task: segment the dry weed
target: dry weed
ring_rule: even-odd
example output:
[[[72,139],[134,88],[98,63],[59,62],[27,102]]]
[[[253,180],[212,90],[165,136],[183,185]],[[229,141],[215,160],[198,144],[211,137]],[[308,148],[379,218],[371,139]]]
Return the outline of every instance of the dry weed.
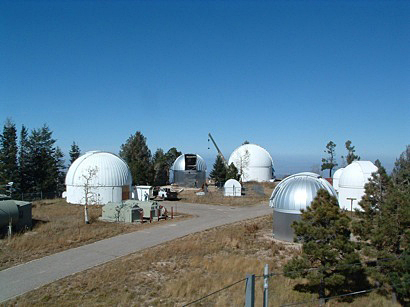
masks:
[[[180,306],[242,279],[248,274],[252,273],[262,275],[264,264],[268,264],[271,271],[280,272],[284,264],[283,255],[288,257],[299,252],[292,244],[285,244],[266,238],[266,234],[271,232],[271,216],[256,218],[251,222],[244,222],[223,226],[181,238],[122,258],[61,280],[26,294],[9,303],[23,306],[42,305],[46,304],[67,306],[78,305],[161,306]],[[281,304],[312,299],[315,295],[298,292],[292,289],[297,282],[281,276],[276,276],[269,279],[269,287],[270,306],[277,306]],[[244,281],[232,287],[200,302],[197,306],[237,306],[244,305]],[[387,299],[371,293],[371,295],[356,299],[360,306],[370,305],[390,306]],[[262,306],[263,278],[256,278],[256,306]],[[332,301],[330,306],[343,305]]]
[[[34,202],[32,211],[33,217],[33,229],[24,233],[15,234],[10,241],[5,238],[0,241],[0,269],[4,269],[8,267],[35,259],[64,250],[93,242],[110,237],[151,226],[148,224],[134,224],[114,223],[104,222],[97,219],[101,216],[101,206],[89,206],[89,212],[90,224],[85,224],[84,219],[84,207],[76,205],[67,204],[65,200],[61,199],[54,200],[45,200]]]

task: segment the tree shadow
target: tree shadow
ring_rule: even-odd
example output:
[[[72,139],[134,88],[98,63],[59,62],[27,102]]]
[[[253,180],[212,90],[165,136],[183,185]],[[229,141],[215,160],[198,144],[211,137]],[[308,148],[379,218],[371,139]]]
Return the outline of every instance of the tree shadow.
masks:
[[[33,217],[32,222],[32,229],[33,229],[40,226],[41,225],[48,223],[50,222],[48,220],[34,219]]]
[[[352,293],[370,289],[372,288],[365,271],[362,267],[361,269],[357,269],[347,274],[344,274],[346,278],[346,282],[342,285],[334,286],[334,287],[327,285],[326,288],[326,297],[342,296],[338,298],[334,298],[341,302],[350,303],[354,301],[358,297],[368,296],[368,293],[364,293],[352,295],[348,295]],[[292,288],[296,291],[304,293],[319,293],[319,285],[297,284]]]

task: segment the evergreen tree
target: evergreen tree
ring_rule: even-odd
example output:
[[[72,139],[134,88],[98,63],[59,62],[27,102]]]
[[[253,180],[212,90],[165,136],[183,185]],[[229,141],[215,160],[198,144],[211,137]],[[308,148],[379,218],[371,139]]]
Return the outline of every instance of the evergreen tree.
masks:
[[[17,141],[17,131],[14,123],[8,118],[5,123],[3,128],[3,132],[0,136],[0,184],[8,184],[6,183],[11,182],[18,183],[18,167],[17,156],[18,152]]]
[[[392,173],[392,176],[396,186],[403,188],[410,186],[410,145],[408,145],[405,150],[395,162],[395,166]]]
[[[356,155],[355,152],[355,146],[352,146],[351,143],[352,143],[349,139],[347,142],[346,140],[345,146],[348,152],[346,157],[343,157],[342,155],[342,159],[346,158],[346,164],[349,165],[354,161],[356,160],[360,160],[360,156]]]
[[[215,162],[214,162],[212,171],[210,173],[210,178],[214,179],[216,183],[221,183],[226,181],[226,177],[227,171],[225,164],[221,156],[219,155],[217,155]]]
[[[167,176],[167,181],[168,181],[170,173],[170,169],[172,166],[175,160],[181,155],[182,155],[182,152],[178,151],[175,147],[171,147],[165,155],[166,170]]]
[[[131,135],[124,144],[121,145],[121,149],[119,153],[120,157],[124,159],[130,167],[134,185],[144,185],[152,183],[153,179],[153,169],[151,161],[151,152],[148,147],[146,143],[146,139],[140,131],[136,131],[135,135]]]
[[[28,154],[27,165],[29,178],[30,190],[34,192],[40,192],[47,193],[56,192],[58,187],[57,182],[61,176],[59,173],[57,164],[60,163],[62,152],[58,153],[56,148],[54,146],[56,140],[52,138],[52,132],[46,124],[41,128],[32,130],[28,140]]]
[[[74,141],[73,144],[71,146],[70,153],[69,151],[70,161],[70,166],[81,154],[81,152],[79,147]]]
[[[377,172],[373,173],[369,181],[365,186],[365,194],[359,204],[362,210],[356,210],[357,219],[352,222],[352,230],[359,240],[365,242],[376,235],[379,230],[377,225],[379,222],[380,213],[385,202],[388,193],[391,189],[392,182],[385,169],[381,164],[379,160],[375,160],[375,164],[378,168]]]
[[[226,176],[225,180],[233,179],[238,180],[240,179],[240,176],[238,170],[234,164],[235,163],[231,163],[228,167],[227,171],[226,172]]]
[[[20,132],[19,151],[18,159],[19,171],[19,187],[21,192],[23,193],[27,192],[30,186],[29,175],[29,169],[27,164],[28,162],[28,131],[27,129],[23,124]]]
[[[321,169],[322,171],[328,169],[329,169],[329,176],[331,179],[332,175],[332,172],[333,168],[337,166],[336,159],[335,150],[336,144],[332,141],[331,141],[326,145],[326,149],[324,152],[328,154],[328,158],[322,158],[322,162]]]
[[[363,211],[357,213],[358,218],[353,225],[353,230],[360,242],[365,255],[378,259],[383,259],[378,262],[379,267],[370,267],[368,270],[373,279],[383,284],[389,284],[402,302],[409,302],[409,291],[403,288],[409,288],[408,284],[410,273],[410,193],[410,183],[405,179],[410,177],[410,163],[408,147],[396,162],[392,177],[388,176],[384,168],[376,161],[378,168],[377,173],[373,174],[371,179],[365,187],[365,194],[362,200],[359,204]]]
[[[54,167],[53,171],[56,175],[55,179],[56,191],[59,197],[64,192],[65,188],[65,181],[66,169],[65,164],[64,155],[60,148],[57,146],[54,153]]]
[[[350,239],[350,232],[349,228],[350,218],[339,208],[337,199],[324,190],[319,190],[316,197],[308,208],[302,212],[301,221],[293,223],[292,227],[294,228],[295,236],[302,244],[302,254],[291,259],[285,266],[284,270],[287,277],[294,278],[302,277],[308,279],[308,286],[314,291],[318,291],[320,298],[329,295],[339,294],[356,289],[360,284],[361,288],[365,282],[365,277],[360,266],[356,266],[352,264],[360,263],[359,255],[355,252],[355,245]]]
[[[154,179],[153,183],[155,186],[159,186],[166,185],[168,180],[168,176],[167,165],[166,156],[161,148],[158,148],[156,152],[154,154],[152,164],[153,162],[154,175]]]

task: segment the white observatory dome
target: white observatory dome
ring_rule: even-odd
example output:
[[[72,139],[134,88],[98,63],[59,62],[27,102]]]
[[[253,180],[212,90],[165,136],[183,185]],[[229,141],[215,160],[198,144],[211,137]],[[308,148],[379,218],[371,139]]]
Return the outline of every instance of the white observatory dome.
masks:
[[[333,175],[333,186],[337,193],[339,190],[339,184],[340,176],[342,175],[344,168],[339,168]]]
[[[348,188],[364,188],[365,183],[367,183],[369,178],[371,178],[371,174],[379,169],[370,161],[355,161],[346,167],[340,177],[339,182],[339,187]]]
[[[378,168],[370,161],[355,161],[346,167],[345,167],[340,177],[338,185],[339,185],[339,203],[341,208],[349,210],[359,209],[360,211],[361,207],[358,204],[362,198],[365,192],[364,186],[369,180],[374,172],[378,172]]]
[[[66,194],[68,203],[85,204],[85,191],[84,189],[87,184],[87,176],[88,178],[88,185],[91,197],[90,202],[101,204],[105,204],[110,201],[118,202],[129,198],[130,189],[132,182],[132,178],[130,170],[126,162],[116,155],[112,153],[101,151],[90,151],[76,159],[70,167],[67,173],[65,181],[67,188]],[[90,175],[90,170],[95,170],[95,175]]]
[[[316,196],[319,189],[325,189],[333,196],[337,197],[336,193],[328,181],[315,173],[303,172],[288,177],[281,181],[275,188],[270,199],[270,206],[273,207],[275,211],[293,214],[301,214],[300,210],[307,208]]]
[[[253,181],[268,181],[273,179],[273,163],[272,158],[268,152],[263,148],[255,144],[244,144],[233,151],[229,159],[228,164],[234,163],[234,164],[240,173],[242,168],[241,180],[244,182]]]

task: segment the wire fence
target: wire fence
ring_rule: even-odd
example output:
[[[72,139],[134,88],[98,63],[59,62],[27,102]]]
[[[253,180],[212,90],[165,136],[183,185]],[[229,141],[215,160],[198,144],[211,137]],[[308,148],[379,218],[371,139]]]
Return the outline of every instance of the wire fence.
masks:
[[[285,278],[285,275],[297,274],[320,270],[324,270],[324,267],[314,267],[312,268],[296,271],[282,272],[272,272],[268,273],[267,271],[262,275],[253,274],[230,284],[190,302],[183,305],[184,306],[189,306],[201,303],[205,300],[222,292],[227,291],[234,286],[242,283],[245,287],[245,306],[254,306],[253,304],[247,305],[248,297],[249,276],[253,276],[253,280],[264,280],[263,291],[263,302],[264,302],[263,306],[268,306],[268,303],[273,303],[272,306],[295,306],[302,305],[307,306],[311,305],[318,306],[322,305],[327,301],[363,295],[379,290],[389,291],[398,285],[392,283],[384,285],[380,285],[377,281],[375,282],[376,286],[337,295],[318,297],[318,294],[304,294],[311,297],[307,299],[303,299],[292,302],[281,302],[277,295],[280,290],[283,290],[283,285],[286,283],[279,283],[280,289],[272,288],[268,282],[270,278],[281,276]],[[341,269],[346,269],[350,267],[362,266],[363,268],[369,265],[373,268],[380,268],[386,266],[389,261],[397,260],[402,257],[400,256],[392,258],[386,258],[369,261],[362,263],[356,263],[340,265],[329,268],[325,268],[334,270]],[[396,303],[396,297],[394,293],[392,293],[392,299],[393,303]],[[406,281],[402,282],[406,285],[410,285],[410,281]],[[249,295],[254,296],[255,289],[251,289],[253,293]],[[265,299],[265,290],[266,292],[266,302]]]
[[[50,199],[61,198],[61,193],[55,192],[46,193],[40,192],[34,192],[32,193],[12,193],[11,197],[16,200],[26,201],[33,202],[31,201]]]

